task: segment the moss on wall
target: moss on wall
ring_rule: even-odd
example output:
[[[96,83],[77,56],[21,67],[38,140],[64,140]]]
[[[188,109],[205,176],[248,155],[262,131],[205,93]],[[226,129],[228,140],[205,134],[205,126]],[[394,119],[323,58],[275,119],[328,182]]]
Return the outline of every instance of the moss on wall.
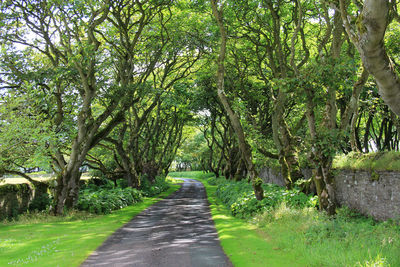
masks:
[[[357,153],[353,152],[346,155],[340,155],[336,156],[333,163],[333,167],[337,169],[349,170],[374,171],[395,171],[400,172],[400,152],[395,152],[392,151],[388,152],[378,152],[363,154],[365,153]]]

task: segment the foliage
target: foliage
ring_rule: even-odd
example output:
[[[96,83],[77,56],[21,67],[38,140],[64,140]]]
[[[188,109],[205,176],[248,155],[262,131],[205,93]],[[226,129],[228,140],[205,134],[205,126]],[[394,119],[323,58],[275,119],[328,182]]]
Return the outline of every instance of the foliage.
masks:
[[[36,167],[40,167],[45,169],[49,169],[49,163],[48,150],[45,145],[52,140],[53,136],[47,130],[48,125],[39,114],[35,114],[35,110],[29,106],[34,101],[27,96],[23,95],[8,94],[7,96],[3,96],[0,101],[0,169],[15,170],[20,170],[21,166],[25,168]],[[0,178],[3,172],[0,170]]]
[[[45,192],[34,198],[30,204],[29,205],[29,211],[40,211],[48,209],[50,207],[52,200],[52,199],[48,193],[46,192]]]
[[[85,189],[81,190],[80,195],[77,206],[78,210],[83,210],[98,214],[109,214],[113,210],[121,209],[125,207],[141,201],[143,197],[141,192],[136,189],[128,187],[123,189],[118,187],[111,189],[99,187],[92,186]]]
[[[209,14],[211,10],[208,1],[121,1],[89,2],[85,6],[79,1],[51,1],[43,5],[39,0],[28,4],[23,1],[3,1],[0,5],[2,12],[0,21],[0,174],[36,167],[57,172],[73,169],[75,173],[59,175],[58,187],[68,190],[68,196],[77,196],[76,187],[69,188],[67,177],[78,178],[80,165],[90,166],[92,174],[114,180],[126,176],[130,186],[140,186],[140,176],[147,174],[152,182],[156,174],[167,173],[174,159],[178,170],[187,168],[209,171],[231,178],[244,169],[231,123],[217,98],[216,83],[216,59],[220,42],[216,23]],[[399,121],[384,104],[373,79],[360,84],[360,93],[356,94],[361,60],[343,29],[339,14],[327,1],[276,1],[228,0],[224,6],[224,23],[228,34],[225,68],[224,91],[246,134],[256,166],[278,169],[296,171],[298,166],[325,167],[329,173],[332,155],[353,150],[368,151],[400,150]],[[384,42],[394,66],[398,65],[400,50],[398,45],[400,25],[394,18],[388,23]],[[369,161],[343,163],[347,169],[356,166],[370,170],[378,170],[387,164],[391,170],[400,169],[396,161],[377,156]],[[145,179],[142,186],[149,196],[159,192],[159,185],[150,185]],[[349,1],[348,12],[357,15],[356,1]],[[252,202],[252,196],[244,195],[242,203]],[[260,208],[252,204],[251,214]],[[57,201],[57,203],[71,203],[75,201]],[[277,127],[273,127],[275,114]],[[352,23],[361,21],[361,16]],[[240,211],[244,204],[237,205]]]
[[[212,178],[207,179],[208,184],[213,185],[213,186],[217,185],[217,179],[214,177],[210,177]]]
[[[203,134],[197,129],[192,126],[185,126],[184,129],[183,137],[185,140],[180,147],[177,152],[175,159],[176,165],[175,169],[179,170],[181,169],[185,170],[185,169],[190,167],[191,170],[200,170],[201,168],[200,163],[205,154],[209,152],[206,146],[206,141]]]
[[[249,218],[258,213],[260,213],[266,210],[270,210],[283,202],[287,205],[291,207],[301,208],[306,207],[315,207],[316,203],[315,197],[306,195],[297,189],[287,190],[276,185],[268,184],[263,184],[262,186],[264,190],[264,199],[260,201],[257,201],[251,186],[247,181],[240,181],[238,182],[225,180],[222,178],[217,179],[217,188],[216,192],[219,199],[228,207],[229,207],[233,215],[242,218]]]
[[[168,182],[166,181],[166,177],[162,176],[157,176],[154,182],[155,183],[152,183],[147,179],[146,178],[142,180],[142,184],[141,185],[140,190],[144,196],[149,197],[151,197],[167,190],[170,186]]]

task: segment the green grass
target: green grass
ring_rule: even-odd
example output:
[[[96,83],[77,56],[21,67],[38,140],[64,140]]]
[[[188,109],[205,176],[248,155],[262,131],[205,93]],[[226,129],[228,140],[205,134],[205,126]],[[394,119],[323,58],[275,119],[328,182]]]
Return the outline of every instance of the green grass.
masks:
[[[115,211],[111,214],[102,216],[95,216],[84,213],[73,214],[67,217],[62,218],[49,216],[43,218],[30,221],[28,215],[26,219],[19,222],[0,225],[0,266],[79,266],[91,252],[95,250],[103,241],[117,229],[129,221],[136,215],[148,207],[177,190],[180,186],[174,183],[170,189],[153,198],[145,198],[144,201],[117,211]],[[82,218],[82,214],[87,215]]]
[[[212,214],[224,250],[235,266],[349,266],[400,266],[400,221],[377,222],[359,215],[345,208],[340,209],[336,218],[330,218],[312,208],[299,209],[289,208],[284,204],[271,211],[259,215],[247,221],[234,218],[215,196],[216,186],[209,185],[207,181],[212,175],[199,172],[191,172],[187,173],[171,173],[170,176],[179,177],[197,178],[206,186]]]
[[[282,205],[271,212],[259,215],[254,218],[253,223],[274,238],[276,245],[291,254],[301,257],[306,262],[306,266],[400,266],[400,226],[395,222],[390,222],[378,223],[364,217],[352,218],[349,215],[350,211],[344,208],[340,210],[336,218],[330,218],[314,209],[309,208],[300,210],[289,208],[284,205]]]
[[[339,155],[334,158],[333,167],[337,169],[363,170],[367,170],[369,171],[373,170],[378,171],[400,171],[400,152],[395,152],[392,151],[388,152],[381,152],[367,153],[367,154],[352,152],[346,155]]]

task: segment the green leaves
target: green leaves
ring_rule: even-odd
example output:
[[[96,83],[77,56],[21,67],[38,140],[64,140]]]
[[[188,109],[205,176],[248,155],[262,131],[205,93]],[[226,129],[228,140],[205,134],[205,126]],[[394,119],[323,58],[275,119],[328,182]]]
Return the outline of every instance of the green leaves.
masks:
[[[250,218],[256,214],[273,208],[284,202],[288,206],[297,208],[310,207],[315,207],[316,204],[315,197],[306,195],[297,189],[287,190],[279,186],[270,184],[264,184],[262,185],[264,192],[264,199],[260,201],[256,199],[251,185],[246,181],[234,182],[221,178],[216,180],[217,188],[216,192],[217,196],[231,211],[233,215],[242,218]]]
[[[111,213],[112,210],[116,210],[133,204],[142,200],[142,193],[136,189],[130,188],[115,188],[111,189],[107,188],[92,188],[94,187],[81,190],[77,208],[81,210],[85,210],[92,213],[101,214],[106,214]]]
[[[148,180],[144,179],[143,183],[140,190],[129,187],[124,188],[118,187],[114,187],[110,184],[106,184],[105,186],[97,186],[90,184],[82,189],[80,191],[80,195],[77,206],[78,210],[84,210],[98,214],[107,214],[114,210],[120,209],[138,202],[142,201],[144,196],[149,197],[154,196],[169,189],[169,184],[166,182],[165,177],[157,177],[155,183],[151,184]]]
[[[28,106],[26,106],[26,102],[31,101],[23,96],[17,98],[9,94],[8,96],[3,98],[3,101],[0,106],[0,165],[2,165],[7,169],[13,170],[22,167],[40,167],[45,169],[49,169],[49,158],[47,152],[47,144],[53,140],[54,136],[48,130],[48,123],[42,120],[40,116],[36,116],[33,110]]]

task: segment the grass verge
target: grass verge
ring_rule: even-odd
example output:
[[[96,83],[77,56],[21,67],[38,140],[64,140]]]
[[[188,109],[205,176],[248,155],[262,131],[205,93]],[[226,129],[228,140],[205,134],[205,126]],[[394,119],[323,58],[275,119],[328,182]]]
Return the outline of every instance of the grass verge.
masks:
[[[170,188],[156,197],[150,198],[144,198],[143,202],[115,211],[111,214],[102,216],[90,216],[85,218],[72,216],[64,218],[54,217],[48,217],[44,219],[46,221],[26,222],[20,222],[0,225],[0,266],[79,266],[86,258],[93,251],[110,235],[116,230],[128,222],[136,215],[148,207],[166,197],[181,187],[177,184],[172,184]]]

